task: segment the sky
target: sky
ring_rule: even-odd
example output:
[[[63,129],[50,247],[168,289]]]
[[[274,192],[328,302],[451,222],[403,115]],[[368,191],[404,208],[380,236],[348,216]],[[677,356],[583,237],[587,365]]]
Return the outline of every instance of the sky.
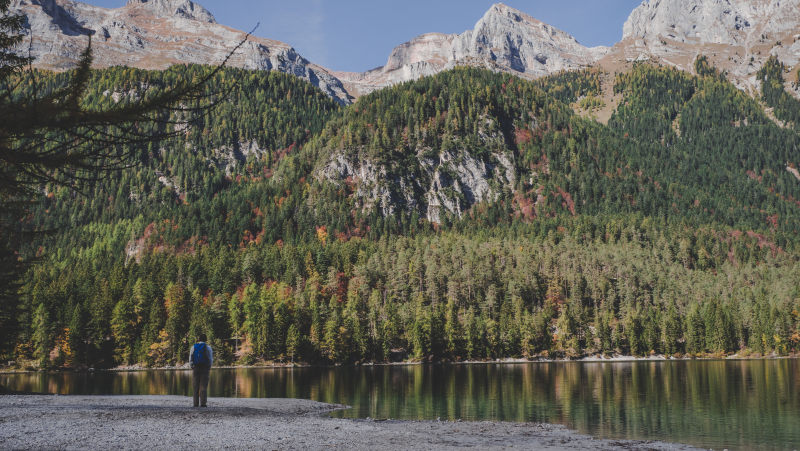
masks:
[[[475,24],[496,0],[201,0],[196,2],[210,11],[221,24],[247,31],[258,25],[255,35],[288,43],[307,59],[333,70],[360,72],[383,65],[394,47],[418,35],[429,32],[458,33],[473,28]],[[630,13],[643,0],[503,0],[505,4],[569,33],[585,46],[612,45],[620,40],[624,23]],[[127,0],[81,0],[94,5],[111,8],[123,6]]]

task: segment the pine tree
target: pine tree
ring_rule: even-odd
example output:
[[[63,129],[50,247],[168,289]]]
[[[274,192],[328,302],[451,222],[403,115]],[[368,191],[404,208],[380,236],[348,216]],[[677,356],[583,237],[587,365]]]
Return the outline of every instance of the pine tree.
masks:
[[[357,290],[352,287],[347,292],[347,299],[343,313],[344,317],[344,327],[349,332],[351,345],[350,346],[353,358],[366,356],[368,347],[366,330],[366,326],[362,318],[366,305],[362,300]]]
[[[344,357],[348,354],[344,344],[351,338],[342,324],[341,313],[338,307],[338,302],[335,297],[331,297],[328,308],[329,314],[324,326],[324,333],[322,345],[322,351],[326,358],[331,362],[341,362]]]
[[[79,302],[74,305],[68,328],[70,332],[69,336],[70,340],[69,345],[73,352],[72,361],[65,362],[72,367],[78,367],[88,364],[87,345],[88,341],[86,312],[81,303]]]
[[[136,339],[138,335],[138,325],[133,298],[125,295],[117,304],[114,308],[111,319],[111,328],[115,343],[115,354],[118,362],[129,365],[135,363],[134,358],[134,348]]]
[[[410,337],[409,340],[413,350],[414,358],[421,359],[431,354],[431,321],[429,309],[424,305],[424,295],[420,292],[414,297],[414,320],[409,333]]]
[[[576,356],[580,350],[578,332],[578,323],[574,312],[574,308],[570,303],[566,303],[562,307],[556,323],[558,339],[558,346],[567,353],[568,356]]]
[[[445,309],[445,317],[444,330],[446,345],[446,352],[452,357],[463,357],[464,353],[464,333],[462,325],[460,321],[455,298],[451,296],[448,299]]]
[[[661,339],[664,352],[669,355],[677,353],[681,351],[681,339],[683,336],[683,331],[680,318],[674,305],[671,301],[662,318]]]
[[[49,313],[43,303],[36,307],[33,318],[32,331],[33,329],[32,341],[34,348],[34,356],[37,360],[41,368],[47,368],[49,365],[49,357],[53,339],[51,329],[52,325]]]
[[[301,342],[302,338],[298,329],[295,324],[291,324],[287,332],[286,343],[286,351],[289,356],[292,363],[294,363],[296,354],[297,356],[301,349]]]
[[[170,283],[165,290],[164,295],[164,302],[166,309],[166,319],[164,331],[169,341],[169,350],[168,357],[170,362],[175,363],[182,362],[188,359],[188,354],[190,343],[187,334],[190,322],[190,303],[184,286],[180,283]]]
[[[706,329],[703,318],[699,310],[699,307],[696,303],[690,306],[689,311],[686,317],[686,324],[685,328],[686,332],[686,344],[687,352],[695,354],[700,353],[705,351],[705,341]]]

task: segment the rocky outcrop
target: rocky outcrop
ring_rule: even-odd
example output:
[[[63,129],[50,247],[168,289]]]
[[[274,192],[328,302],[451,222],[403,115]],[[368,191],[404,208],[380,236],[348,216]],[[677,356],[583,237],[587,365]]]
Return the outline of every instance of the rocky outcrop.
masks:
[[[694,61],[699,54],[706,55],[713,65],[728,72],[731,79],[741,87],[747,89],[758,89],[758,84],[755,75],[767,58],[773,54],[790,67],[797,67],[800,62],[800,0],[646,0],[632,12],[624,26],[623,41],[614,47],[607,58],[627,61],[638,60],[650,60],[674,66],[683,70],[692,71]]]
[[[776,36],[788,32],[798,32],[798,22],[800,22],[800,2],[792,0],[648,0],[634,10],[624,25],[622,38],[644,38],[662,36],[682,42],[697,42],[711,44],[744,45],[755,40],[766,39],[769,35]],[[759,32],[759,36],[752,36],[754,31]]]
[[[131,0],[122,8],[108,9],[69,0],[12,0],[12,10],[24,13],[27,17],[26,30],[31,37],[30,48],[36,66],[56,70],[62,70],[74,67],[91,36],[95,67],[122,65],[147,69],[164,69],[173,64],[193,63],[214,65],[221,63],[234,47],[245,37],[245,33],[217,24],[210,12],[188,0]],[[292,74],[307,80],[340,102],[348,104],[351,100],[339,80],[325,69],[310,62],[301,56],[288,44],[263,38],[251,37],[228,61],[231,66],[263,70],[276,70]]]
[[[361,94],[392,84],[415,79],[440,72],[459,65],[472,65],[515,74],[527,78],[534,78],[565,70],[584,68],[592,64],[608,50],[604,47],[588,48],[583,46],[571,35],[539,21],[522,12],[502,4],[494,4],[476,24],[474,28],[463,33],[450,35],[435,33],[424,34],[396,47],[392,52],[384,66],[365,73],[335,73],[341,80]]]
[[[495,150],[487,156],[476,156],[465,147],[455,144],[452,148],[440,151],[427,148],[417,149],[410,165],[406,162],[399,166],[392,162],[380,163],[368,156],[366,149],[352,149],[333,152],[322,167],[316,171],[316,178],[341,186],[348,185],[357,204],[365,211],[376,209],[386,216],[402,211],[414,212],[434,223],[440,223],[445,215],[453,215],[459,217],[477,203],[493,201],[505,190],[514,188],[516,177],[513,151],[507,150]],[[488,148],[502,149],[502,137],[481,135]]]
[[[128,0],[127,6],[134,6],[141,5],[145,7],[154,14],[163,17],[177,17],[209,23],[217,23],[212,14],[204,8],[188,0]]]
[[[245,163],[250,157],[259,158],[268,152],[268,150],[260,147],[254,139],[250,141],[240,141],[233,145],[222,146],[212,151],[212,156],[208,159],[209,163],[224,171],[226,176],[230,176],[235,170],[239,166]]]

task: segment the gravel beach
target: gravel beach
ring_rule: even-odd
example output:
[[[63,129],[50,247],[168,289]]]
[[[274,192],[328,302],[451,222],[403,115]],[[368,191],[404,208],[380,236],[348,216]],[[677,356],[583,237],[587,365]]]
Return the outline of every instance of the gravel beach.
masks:
[[[525,449],[652,449],[669,450],[692,449],[683,445],[654,442],[594,439],[557,425],[522,423],[488,422],[389,421],[335,419],[327,416],[327,412],[346,407],[299,399],[263,399],[217,398],[209,399],[210,407],[203,409],[190,408],[191,399],[178,396],[80,396],[0,395],[0,449],[218,449],[222,448],[275,449],[457,449],[471,447],[478,449],[520,448]]]

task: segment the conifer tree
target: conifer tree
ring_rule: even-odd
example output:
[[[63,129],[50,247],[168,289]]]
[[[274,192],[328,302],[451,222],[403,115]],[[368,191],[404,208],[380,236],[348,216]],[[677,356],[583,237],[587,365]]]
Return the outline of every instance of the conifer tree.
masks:
[[[180,134],[180,129],[189,124],[213,105],[212,98],[205,94],[204,87],[244,42],[239,43],[220,66],[193,79],[174,79],[172,87],[134,102],[123,102],[106,108],[88,107],[84,101],[88,85],[92,77],[92,54],[90,40],[67,84],[57,89],[40,89],[41,72],[29,69],[29,58],[20,55],[25,15],[9,13],[10,0],[0,0],[0,332],[0,354],[8,344],[17,328],[16,305],[20,274],[27,268],[29,262],[19,256],[20,243],[28,241],[35,230],[25,229],[19,220],[26,214],[31,195],[43,185],[76,187],[88,181],[100,179],[112,171],[117,171],[132,164],[132,145],[158,141]],[[31,84],[35,88],[30,95],[19,95],[19,87]],[[144,132],[142,123],[160,125]]]

